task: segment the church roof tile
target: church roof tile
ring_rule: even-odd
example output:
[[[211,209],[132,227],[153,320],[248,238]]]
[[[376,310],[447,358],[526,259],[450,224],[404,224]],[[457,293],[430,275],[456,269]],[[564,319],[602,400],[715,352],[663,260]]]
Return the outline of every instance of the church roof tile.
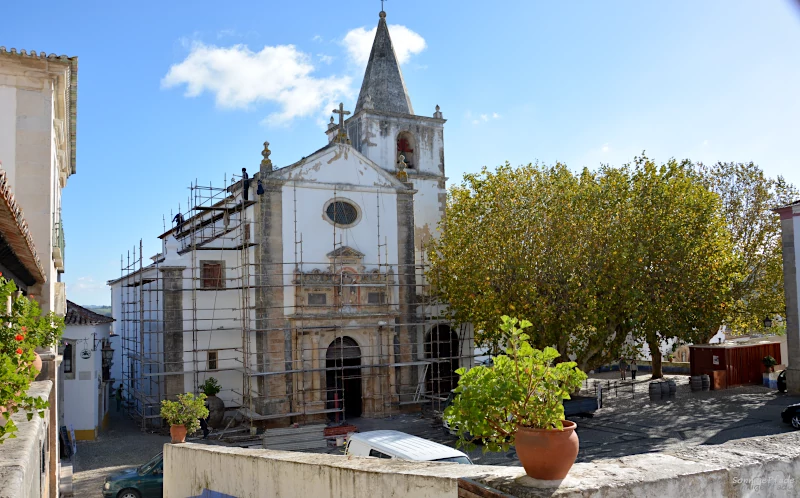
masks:
[[[357,113],[363,109],[370,109],[407,114],[415,114],[409,97],[393,46],[386,21],[386,14],[382,11],[363,81],[354,113]]]

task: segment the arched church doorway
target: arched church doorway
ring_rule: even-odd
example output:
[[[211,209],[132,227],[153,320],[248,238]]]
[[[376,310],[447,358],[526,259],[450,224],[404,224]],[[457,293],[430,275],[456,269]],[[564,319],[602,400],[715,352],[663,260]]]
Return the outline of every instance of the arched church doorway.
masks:
[[[326,353],[327,409],[344,408],[344,419],[359,417],[362,412],[361,361],[361,353],[356,341],[349,337],[342,337],[334,340],[329,346]],[[342,419],[342,412],[328,414],[331,420]]]
[[[425,358],[433,360],[426,371],[426,390],[429,394],[440,395],[446,395],[457,386],[458,376],[455,372],[459,367],[459,342],[457,336],[448,325],[437,325],[428,332],[425,337]]]

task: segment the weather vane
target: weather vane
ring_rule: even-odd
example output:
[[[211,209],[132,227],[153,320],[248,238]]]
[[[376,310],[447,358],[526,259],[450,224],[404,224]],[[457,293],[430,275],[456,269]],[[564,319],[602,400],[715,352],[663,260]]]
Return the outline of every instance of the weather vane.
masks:
[[[381,10],[384,11],[384,1],[389,1],[387,0],[381,0]]]

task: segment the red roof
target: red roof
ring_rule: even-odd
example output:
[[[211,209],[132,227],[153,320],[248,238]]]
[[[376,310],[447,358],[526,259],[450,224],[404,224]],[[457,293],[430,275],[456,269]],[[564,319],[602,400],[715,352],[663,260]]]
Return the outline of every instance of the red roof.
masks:
[[[94,325],[108,323],[115,321],[113,318],[96,313],[88,309],[82,307],[68,300],[67,301],[67,313],[65,317],[65,323],[68,325]]]

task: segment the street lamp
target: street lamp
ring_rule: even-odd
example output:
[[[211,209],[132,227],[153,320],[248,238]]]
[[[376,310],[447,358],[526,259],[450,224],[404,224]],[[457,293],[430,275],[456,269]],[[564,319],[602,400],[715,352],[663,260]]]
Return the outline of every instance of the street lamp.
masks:
[[[764,328],[767,329],[771,328],[772,324],[772,321],[770,317],[768,315],[763,321]]]
[[[102,365],[102,381],[110,381],[110,369],[113,363],[112,361],[113,359],[114,349],[111,348],[110,343],[104,341],[101,349]]]

